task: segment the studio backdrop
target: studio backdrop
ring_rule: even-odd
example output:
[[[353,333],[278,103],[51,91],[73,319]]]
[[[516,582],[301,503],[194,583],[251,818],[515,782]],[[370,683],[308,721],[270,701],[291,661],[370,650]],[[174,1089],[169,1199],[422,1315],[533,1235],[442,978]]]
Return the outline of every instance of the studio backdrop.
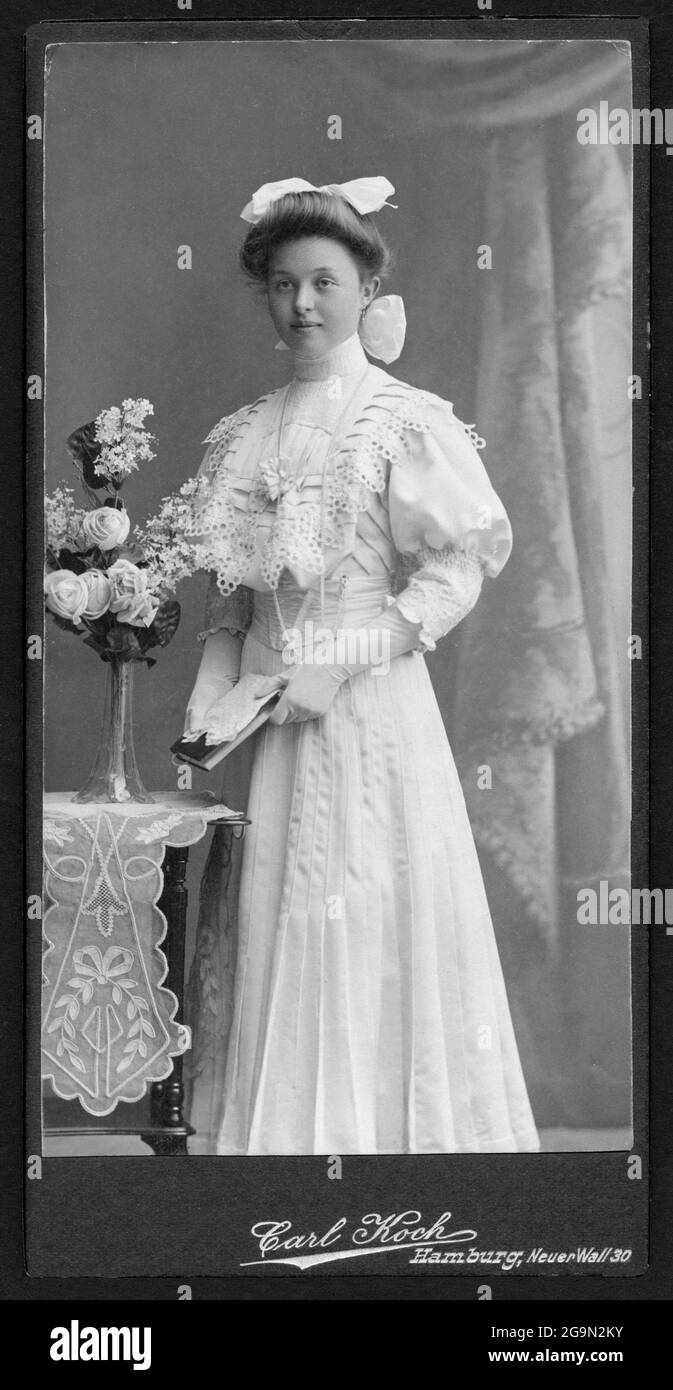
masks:
[[[378,219],[396,255],[387,291],[403,295],[409,322],[405,349],[392,374],[448,398],[485,441],[482,458],[514,526],[514,552],[498,583],[486,583],[478,607],[427,660],[456,759],[481,859],[530,1096],[538,1126],[566,1130],[628,1130],[631,1118],[629,945],[626,932],[577,922],[577,891],[608,879],[611,887],[628,886],[631,511],[630,412],[630,163],[619,146],[579,144],[576,113],[584,106],[631,106],[629,46],[605,42],[299,41],[61,44],[50,47],[45,113],[46,489],[76,480],[65,445],[71,431],[128,396],[151,400],[158,455],[125,486],[126,506],[137,523],[156,511],[160,500],[197,471],[205,436],[220,417],[288,378],[265,307],[237,269],[242,206],[264,181],[299,175],[317,184],[383,174],[394,183],[396,208]],[[101,663],[83,645],[47,624],[45,790],[74,791],[85,778],[97,744],[104,675]],[[202,626],[206,575],[181,586],[182,623],[152,671],[140,666],[135,683],[136,750],[145,784],[155,790],[177,785],[168,747],[179,736],[201,653],[195,637]],[[220,789],[221,777],[196,773],[193,786]],[[191,858],[192,889],[203,865],[204,848]]]

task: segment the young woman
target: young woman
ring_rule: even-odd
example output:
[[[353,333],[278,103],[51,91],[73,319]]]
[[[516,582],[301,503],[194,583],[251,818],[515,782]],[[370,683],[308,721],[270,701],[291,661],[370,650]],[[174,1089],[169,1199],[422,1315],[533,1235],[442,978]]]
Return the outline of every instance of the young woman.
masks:
[[[201,666],[188,709],[186,732],[203,729],[209,709],[246,673],[283,677],[284,690],[270,721],[255,735],[241,863],[223,890],[224,837],[216,838],[204,880],[194,990],[195,1060],[192,1076],[192,1118],[221,1155],[531,1151],[539,1146],[521,1069],[494,935],[464,799],[423,656],[471,610],[486,576],[497,577],[511,550],[511,530],[504,508],[489,483],[470,430],[456,418],[449,402],[394,378],[368,360],[365,350],[388,363],[400,354],[405,316],[398,296],[375,300],[390,257],[372,216],[395,189],[383,178],[317,188],[295,178],[259,188],[241,215],[251,225],[241,252],[242,269],[264,290],[274,328],[291,355],[292,381],[222,419],[208,437],[192,524],[212,574]]]

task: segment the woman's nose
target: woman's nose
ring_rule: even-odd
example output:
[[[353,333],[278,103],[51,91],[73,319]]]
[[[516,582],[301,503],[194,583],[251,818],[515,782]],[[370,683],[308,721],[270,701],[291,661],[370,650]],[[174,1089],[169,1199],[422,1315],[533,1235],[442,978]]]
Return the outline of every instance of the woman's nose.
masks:
[[[300,313],[307,312],[311,309],[313,301],[312,287],[310,283],[305,285],[298,285],[295,296],[295,310]]]

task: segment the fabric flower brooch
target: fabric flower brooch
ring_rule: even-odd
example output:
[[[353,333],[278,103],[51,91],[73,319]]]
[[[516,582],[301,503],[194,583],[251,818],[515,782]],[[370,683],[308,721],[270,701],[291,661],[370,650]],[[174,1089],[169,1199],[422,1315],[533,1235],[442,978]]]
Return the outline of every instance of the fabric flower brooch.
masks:
[[[305,482],[304,476],[295,476],[288,473],[282,465],[284,461],[282,455],[266,459],[260,463],[252,500],[253,509],[263,511],[270,502],[283,503],[290,506],[297,505],[300,500],[300,494]]]

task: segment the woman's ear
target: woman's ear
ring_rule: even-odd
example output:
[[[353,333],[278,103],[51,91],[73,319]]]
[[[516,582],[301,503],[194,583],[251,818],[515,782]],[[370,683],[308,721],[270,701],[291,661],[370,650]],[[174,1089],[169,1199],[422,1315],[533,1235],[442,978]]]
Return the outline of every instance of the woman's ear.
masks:
[[[362,283],[363,303],[363,308],[368,307],[380,289],[381,283],[380,277],[375,276]]]

